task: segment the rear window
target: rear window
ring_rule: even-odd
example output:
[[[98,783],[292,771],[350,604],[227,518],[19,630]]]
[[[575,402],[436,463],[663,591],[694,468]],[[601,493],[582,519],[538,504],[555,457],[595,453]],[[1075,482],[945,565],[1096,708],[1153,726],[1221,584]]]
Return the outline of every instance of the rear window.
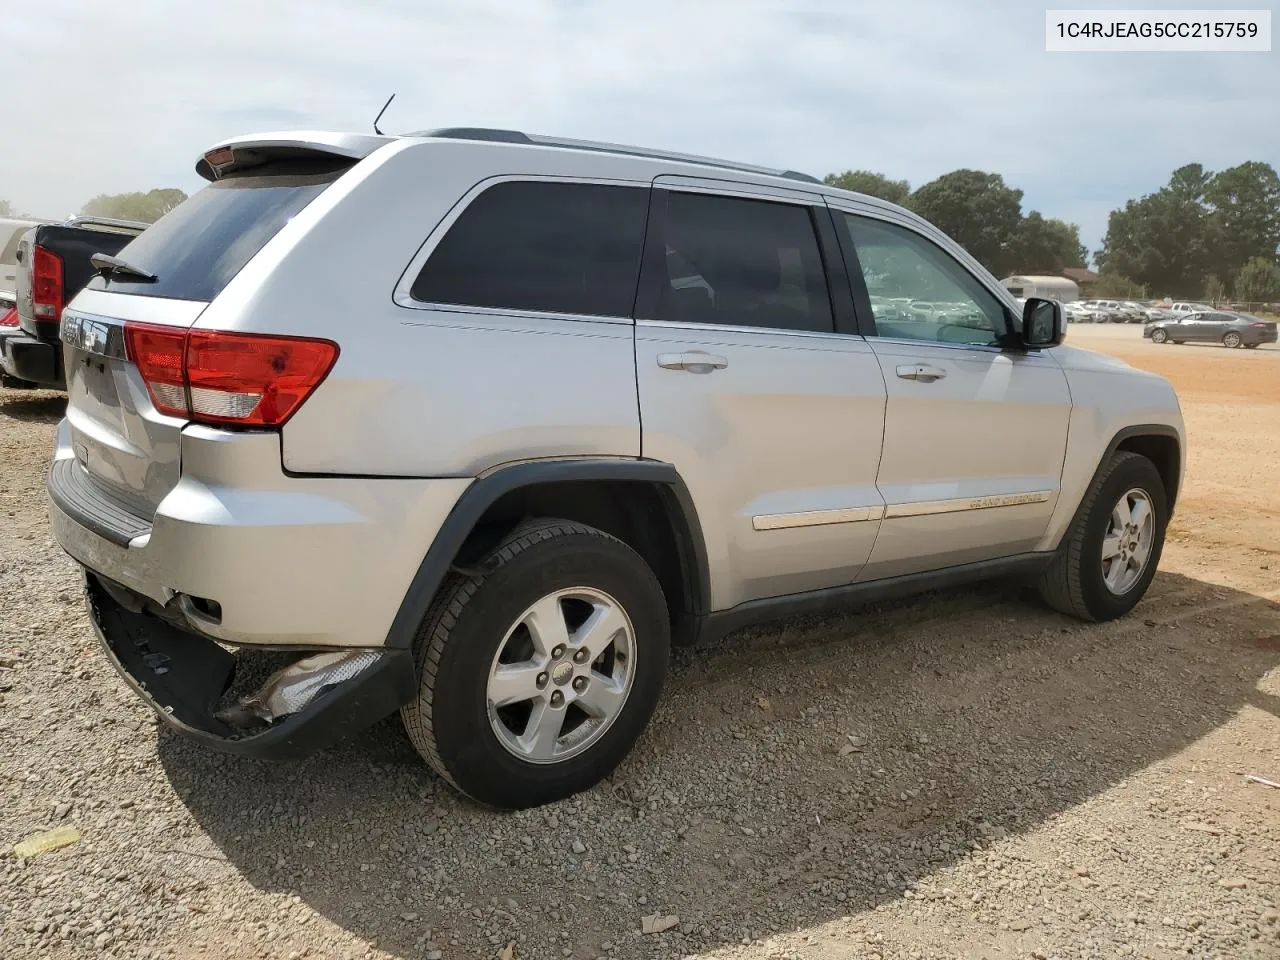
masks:
[[[412,298],[425,302],[569,314],[630,317],[635,297],[649,193],[648,188],[590,184],[533,181],[500,183],[483,192],[468,206],[435,249],[410,288]]]
[[[238,175],[209,184],[152,225],[120,251],[118,256],[129,264],[158,277],[153,283],[94,277],[88,288],[148,296],[201,301],[211,301],[282,227],[344,172],[329,165],[319,171],[310,165],[273,170],[270,175]]]

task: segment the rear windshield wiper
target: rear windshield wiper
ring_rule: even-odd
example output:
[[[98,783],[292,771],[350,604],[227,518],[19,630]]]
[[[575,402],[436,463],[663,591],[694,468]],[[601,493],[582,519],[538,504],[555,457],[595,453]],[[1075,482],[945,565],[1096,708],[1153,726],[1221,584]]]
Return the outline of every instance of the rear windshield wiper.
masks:
[[[109,279],[114,278],[145,282],[154,282],[158,279],[156,275],[147,272],[117,257],[101,253],[94,253],[89,258],[91,264],[99,274]]]

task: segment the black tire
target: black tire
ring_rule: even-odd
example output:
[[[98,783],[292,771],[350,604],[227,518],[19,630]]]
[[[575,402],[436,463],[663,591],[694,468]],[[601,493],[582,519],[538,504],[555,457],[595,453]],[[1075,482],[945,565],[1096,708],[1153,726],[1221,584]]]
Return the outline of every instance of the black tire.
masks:
[[[1256,343],[1251,343],[1249,344],[1244,344],[1245,349],[1255,349],[1260,345]]]
[[[1228,331],[1223,337],[1222,342],[1225,347],[1232,348],[1237,348],[1241,346],[1242,340],[1240,334],[1233,331]]]
[[[1157,329],[1151,333],[1151,339],[1155,344],[1164,343],[1168,339],[1167,334],[1164,330]]]
[[[1094,479],[1050,566],[1041,576],[1039,587],[1042,598],[1053,608],[1086,621],[1107,621],[1128,613],[1143,597],[1157,569],[1163,546],[1168,518],[1167,494],[1159,473],[1148,458],[1130,452],[1117,452]],[[1124,595],[1113,594],[1104,583],[1101,551],[1112,510],[1122,495],[1133,487],[1145,490],[1152,504],[1154,516],[1154,537],[1150,557],[1141,577]]]
[[[414,649],[419,675],[419,695],[400,712],[413,746],[436,772],[473,800],[498,808],[517,809],[548,803],[587,789],[609,774],[629,752],[649,722],[661,693],[668,667],[670,643],[667,605],[660,586],[648,564],[626,544],[595,528],[567,520],[545,519],[524,522],[507,536],[476,569],[482,572],[472,576],[452,575],[442,586],[416,635]],[[490,724],[486,702],[486,686],[492,661],[507,631],[533,603],[552,592],[575,586],[592,587],[616,599],[630,619],[635,635],[635,674],[625,704],[598,741],[584,752],[556,763],[537,764],[517,757],[502,745]]]
[[[1172,341],[1174,345],[1181,345],[1185,342],[1183,341],[1178,340],[1174,340]]]

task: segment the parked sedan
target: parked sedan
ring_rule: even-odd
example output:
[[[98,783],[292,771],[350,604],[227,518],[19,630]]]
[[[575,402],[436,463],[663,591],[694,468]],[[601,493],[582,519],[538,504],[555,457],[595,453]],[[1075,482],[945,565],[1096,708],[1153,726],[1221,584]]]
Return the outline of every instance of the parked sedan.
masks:
[[[1256,348],[1260,343],[1273,343],[1277,341],[1277,323],[1270,321],[1264,321],[1250,315],[1215,311],[1179,314],[1175,317],[1148,324],[1144,327],[1143,336],[1155,343],[1216,342],[1228,347]]]

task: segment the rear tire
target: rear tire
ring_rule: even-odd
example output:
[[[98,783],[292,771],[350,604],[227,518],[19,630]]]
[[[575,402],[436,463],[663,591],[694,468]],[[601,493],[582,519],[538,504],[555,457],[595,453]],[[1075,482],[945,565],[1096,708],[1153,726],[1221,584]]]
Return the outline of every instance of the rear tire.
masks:
[[[1222,342],[1225,347],[1232,348],[1236,348],[1240,347],[1242,340],[1240,334],[1234,331],[1228,331],[1223,337]]]
[[[1043,599],[1055,609],[1086,621],[1107,621],[1126,614],[1141,600],[1154,576],[1162,551],[1168,517],[1167,495],[1160,474],[1147,458],[1125,451],[1115,453],[1093,481],[1049,568],[1043,573],[1038,587]],[[1117,509],[1123,497],[1129,504],[1145,501],[1150,513],[1149,539],[1139,545],[1145,549],[1141,567],[1132,581],[1114,576],[1110,587],[1106,575],[1120,559],[1118,555],[1106,560],[1103,555],[1123,539],[1125,563],[1138,552],[1128,545],[1141,540],[1141,531],[1114,537]]]
[[[477,566],[478,576],[453,575],[443,584],[415,638],[415,659],[419,673],[419,695],[400,712],[411,742],[431,767],[459,790],[481,803],[504,809],[535,807],[587,789],[609,774],[633,747],[652,715],[661,692],[669,661],[669,619],[662,588],[646,562],[624,543],[597,529],[565,519],[529,520],[515,529]],[[509,697],[499,685],[515,681],[519,688]],[[579,647],[591,649],[576,661],[572,655]]]

